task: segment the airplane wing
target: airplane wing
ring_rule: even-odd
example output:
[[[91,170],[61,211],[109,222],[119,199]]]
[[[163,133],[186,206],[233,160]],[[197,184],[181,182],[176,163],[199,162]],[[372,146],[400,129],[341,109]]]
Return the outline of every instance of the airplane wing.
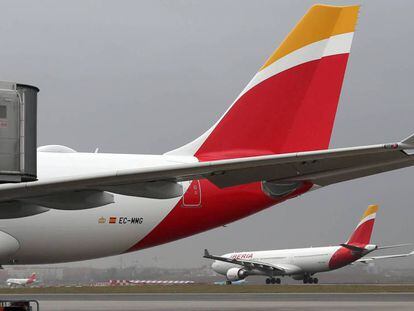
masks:
[[[403,247],[407,246],[411,246],[414,244],[412,243],[407,243],[403,244],[400,244],[384,246],[377,246],[375,250],[379,250],[395,248]],[[344,243],[342,243],[341,246],[351,250],[355,252],[362,252],[366,250],[367,249],[363,248],[357,246]]]
[[[358,260],[355,261],[355,263],[369,263],[375,261],[375,260],[388,259],[396,258],[407,257],[414,255],[414,251],[412,251],[412,252],[404,254],[397,254],[391,255],[377,256],[362,258]]]
[[[230,258],[219,256],[209,254],[208,250],[206,248],[204,251],[204,258],[220,261],[236,264],[242,266],[247,270],[254,270],[252,269],[263,271],[267,273],[271,272],[278,272],[281,274],[290,274],[300,272],[301,269],[297,266],[285,264],[278,265],[274,265],[260,261],[246,260],[240,259]]]
[[[198,179],[207,179],[220,188],[261,181],[269,182],[269,191],[272,192],[272,185],[284,185],[305,182],[309,182],[319,186],[325,186],[344,181],[414,165],[414,156],[410,155],[410,150],[414,148],[414,135],[399,143],[394,143],[357,147],[261,156],[192,163],[172,163],[171,165],[113,171],[105,173],[81,175],[62,178],[51,178],[38,181],[14,184],[6,184],[0,185],[0,201],[22,201],[47,206],[47,202],[55,203],[61,201],[63,196],[75,200],[82,191],[93,197],[97,192],[110,192],[133,196],[159,198],[159,199],[177,197],[182,195],[182,187],[177,182]],[[85,199],[81,196],[79,200]]]
[[[13,285],[17,285],[21,286],[24,284],[18,281],[10,280],[12,281],[6,281],[6,283]]]
[[[226,262],[239,265],[244,267],[248,270],[256,269],[264,271],[278,271],[283,273],[286,271],[282,268],[280,268],[274,265],[269,264],[258,261],[246,260],[231,258],[223,257],[209,254],[208,250],[206,248],[204,251],[204,258],[220,261]]]

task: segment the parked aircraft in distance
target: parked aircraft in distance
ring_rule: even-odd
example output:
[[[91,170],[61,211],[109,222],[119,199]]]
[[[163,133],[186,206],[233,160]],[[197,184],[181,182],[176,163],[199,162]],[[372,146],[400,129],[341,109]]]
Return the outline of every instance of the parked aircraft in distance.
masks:
[[[364,213],[361,220],[347,242],[338,246],[316,247],[293,249],[239,252],[231,253],[220,256],[211,255],[205,250],[204,258],[213,259],[212,269],[216,272],[226,276],[228,285],[233,282],[242,280],[251,275],[260,275],[267,276],[266,280],[266,284],[281,284],[280,276],[289,276],[296,280],[303,280],[303,283],[317,284],[319,279],[313,276],[317,273],[330,271],[358,262],[366,263],[376,260],[412,256],[414,251],[409,253],[370,257],[364,257],[373,251],[411,245],[413,244],[402,244],[387,246],[378,246],[370,243],[371,236],[378,207],[372,204]]]
[[[79,153],[65,146],[45,146],[38,149],[38,181],[0,185],[0,264],[41,264],[83,260],[125,253],[151,247],[193,235],[235,221],[312,190],[336,183],[414,165],[414,158],[409,151],[414,148],[414,135],[400,142],[347,148],[328,149],[345,71],[358,14],[359,6],[337,6],[315,5],[305,15],[265,63],[217,123],[193,142],[162,155],[138,155],[91,153]]]
[[[36,282],[37,281],[36,274],[34,273],[28,278],[10,278],[6,280],[6,281],[7,286],[14,287],[21,286],[25,287],[24,286],[30,285]]]

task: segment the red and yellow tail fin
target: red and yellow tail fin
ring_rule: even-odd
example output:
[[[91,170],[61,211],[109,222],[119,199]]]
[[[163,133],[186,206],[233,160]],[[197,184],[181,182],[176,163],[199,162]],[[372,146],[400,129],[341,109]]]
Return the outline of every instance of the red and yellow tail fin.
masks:
[[[330,39],[338,35],[349,34],[354,33],[359,10],[359,6],[340,6],[322,5],[318,4],[311,7],[311,8],[303,17],[291,32],[269,58],[265,63],[260,70],[262,70],[272,64],[276,61],[306,46],[325,40]],[[347,48],[346,52],[349,52],[350,44]],[[332,45],[336,45],[334,41]]]
[[[378,205],[370,205],[364,213],[359,223],[346,244],[352,245],[356,245],[362,247],[370,243],[370,241],[375,221],[376,214],[378,210]]]
[[[343,80],[359,10],[359,6],[343,6],[313,5],[282,43],[271,55],[228,110],[214,126],[196,140],[169,153],[180,155],[194,155],[201,161],[240,157],[324,149],[328,148]]]

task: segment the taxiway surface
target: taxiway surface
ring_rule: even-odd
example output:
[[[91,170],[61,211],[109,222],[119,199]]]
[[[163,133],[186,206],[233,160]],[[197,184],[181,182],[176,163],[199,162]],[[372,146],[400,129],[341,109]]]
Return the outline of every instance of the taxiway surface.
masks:
[[[260,293],[248,294],[164,294],[44,294],[22,295],[1,295],[0,299],[37,299],[40,303],[40,310],[44,311],[53,310],[63,310],[67,311],[78,310],[124,310],[128,311],[137,310],[243,310],[348,310],[414,310],[414,293],[389,293],[333,294],[321,293],[291,294],[264,294]]]

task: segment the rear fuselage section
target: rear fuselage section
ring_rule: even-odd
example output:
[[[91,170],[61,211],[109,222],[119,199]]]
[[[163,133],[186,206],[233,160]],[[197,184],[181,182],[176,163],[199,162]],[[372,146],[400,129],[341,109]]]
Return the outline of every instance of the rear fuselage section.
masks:
[[[137,250],[169,242],[217,227],[253,214],[289,198],[307,191],[309,186],[299,189],[290,195],[277,200],[266,195],[261,188],[261,183],[257,183],[220,189],[207,180],[196,180],[191,182],[182,182],[184,193],[182,197],[167,199],[152,199],[114,194],[114,203],[90,209],[68,210],[48,209],[38,214],[22,217],[17,216],[0,219],[1,230],[17,240],[19,244],[17,252],[10,254],[0,252],[0,264],[36,264],[75,261],[114,255]],[[62,177],[110,172],[116,170],[175,165],[179,163],[187,163],[197,161],[194,157],[155,155],[135,155],[84,153],[62,153],[38,152],[38,177],[40,181],[47,178]]]

